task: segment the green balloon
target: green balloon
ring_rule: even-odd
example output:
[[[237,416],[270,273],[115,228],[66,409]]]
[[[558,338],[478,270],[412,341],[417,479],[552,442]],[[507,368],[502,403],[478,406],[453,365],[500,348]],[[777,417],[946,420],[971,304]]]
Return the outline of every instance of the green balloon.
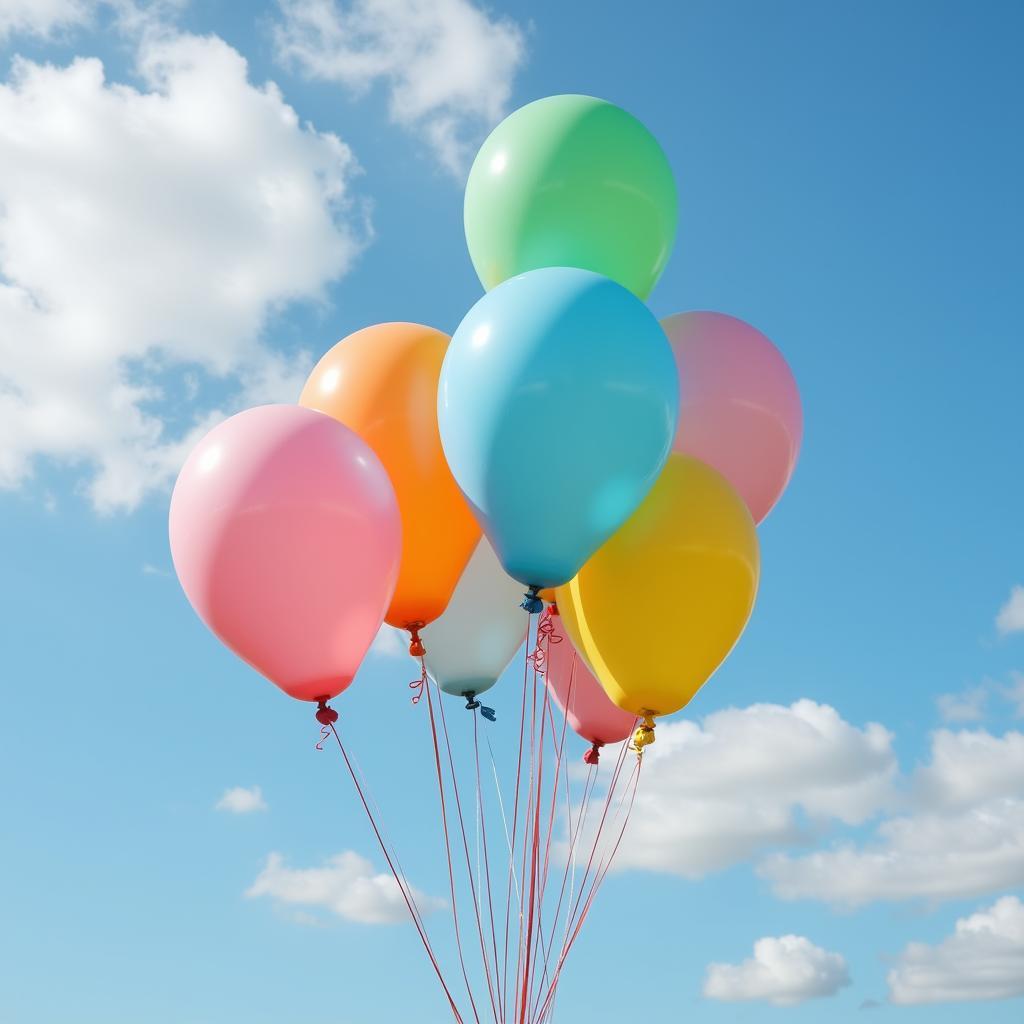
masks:
[[[545,267],[566,266],[590,270],[615,280],[645,300],[667,264],[674,243],[677,221],[677,198],[675,182],[665,154],[654,137],[637,119],[613,104],[585,95],[559,95],[535,101],[509,115],[489,136],[476,157],[467,182],[464,213],[467,242],[472,261],[486,290],[522,272]]]

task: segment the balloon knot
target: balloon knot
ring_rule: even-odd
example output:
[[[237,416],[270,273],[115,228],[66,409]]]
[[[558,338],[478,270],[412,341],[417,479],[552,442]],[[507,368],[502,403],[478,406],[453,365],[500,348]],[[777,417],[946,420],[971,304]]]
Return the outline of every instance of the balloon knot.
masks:
[[[584,763],[591,765],[595,765],[599,764],[600,758],[600,749],[604,744],[598,741],[594,741],[590,749],[585,752],[583,756]]]
[[[467,691],[463,695],[466,699],[466,709],[471,711],[479,709],[482,716],[489,721],[493,722],[496,721],[496,713],[493,709],[482,704],[476,697],[475,691]]]
[[[318,701],[318,708],[315,715],[316,719],[321,725],[328,726],[336,723],[339,717],[338,712],[326,704],[327,698],[320,698]]]
[[[639,756],[642,756],[645,748],[655,742],[655,725],[652,713],[646,713],[642,716],[643,720],[642,723],[636,730],[633,737],[633,748]]]
[[[419,678],[415,679],[408,684],[409,688],[415,691],[411,699],[411,704],[417,705],[423,696],[424,688],[428,683],[428,676],[425,662],[422,655],[420,656],[421,670],[421,674]]]
[[[315,716],[320,725],[320,738],[316,744],[315,749],[322,752],[324,742],[331,736],[331,730],[338,719],[338,713],[327,705],[327,697],[318,698],[318,706]]]
[[[543,609],[543,602],[539,596],[540,585],[530,585],[520,605],[519,606],[531,614],[540,613]]]
[[[426,625],[421,621],[417,621],[408,624],[406,628],[410,634],[410,643],[409,652],[411,656],[421,658],[425,655],[426,651],[418,631]]]

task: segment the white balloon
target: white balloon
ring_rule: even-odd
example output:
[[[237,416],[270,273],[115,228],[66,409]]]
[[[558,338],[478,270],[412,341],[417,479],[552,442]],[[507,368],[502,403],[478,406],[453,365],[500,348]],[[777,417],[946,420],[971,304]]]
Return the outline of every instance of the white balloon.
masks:
[[[471,693],[480,694],[492,687],[526,638],[530,616],[520,608],[523,586],[507,575],[487,540],[482,538],[462,574],[447,608],[441,617],[420,630],[426,653],[425,660],[428,672],[446,693],[461,696]]]

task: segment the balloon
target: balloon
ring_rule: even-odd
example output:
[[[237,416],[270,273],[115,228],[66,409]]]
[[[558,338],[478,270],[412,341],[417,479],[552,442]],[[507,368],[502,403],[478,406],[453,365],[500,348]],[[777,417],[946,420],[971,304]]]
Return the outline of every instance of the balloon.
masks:
[[[783,356],[767,337],[743,321],[724,314],[712,312],[691,312],[674,315],[661,322],[673,348],[680,385],[680,420],[673,449],[697,457],[722,473],[746,502],[756,523],[760,523],[778,500],[793,473],[802,439],[802,410],[796,382]]]
[[[487,138],[476,157],[467,182],[464,210],[466,237],[473,264],[486,290],[520,273],[544,267],[563,266],[584,268],[612,278],[642,298],[648,297],[671,255],[677,224],[677,196],[674,178],[664,152],[649,131],[629,113],[605,101],[584,95],[559,95],[535,101],[509,115]]]
[[[224,644],[292,697],[315,702],[335,696],[349,685],[381,623],[397,578],[401,544],[400,520],[394,493],[384,468],[368,446],[351,431],[325,415],[296,406],[270,405],[241,412],[212,429],[191,452],[177,479],[170,505],[169,532],[174,567],[185,593],[200,618]]]
[[[442,367],[438,415],[442,444],[453,474],[508,573],[531,588],[554,586],[568,581],[598,547],[627,519],[654,483],[668,453],[676,426],[678,389],[671,352],[661,328],[647,307],[622,287],[589,271],[567,268],[534,270],[503,283],[476,303],[456,331]]]
[[[487,539],[481,539],[458,583],[451,601],[444,614],[422,631],[427,670],[444,692],[458,696],[482,693],[492,687],[526,638],[528,620],[516,606],[521,588],[503,570]]]
[[[720,474],[694,458],[673,452],[652,492],[620,531],[592,557],[575,579],[557,590],[558,607],[566,629],[577,649],[588,661],[610,698],[622,709],[644,717],[670,714],[684,707],[729,653],[745,627],[754,603],[759,575],[759,551],[756,529],[744,502]]]
[[[566,632],[557,608],[547,608],[544,615],[551,628],[546,647],[545,678],[548,689],[575,732],[594,746],[585,758],[588,763],[597,763],[599,748],[607,744],[620,742],[628,738],[636,726],[636,716],[619,708],[611,701],[583,658],[578,654]]]
[[[357,433],[379,456],[394,486],[402,519],[403,551],[397,586],[385,619],[391,625],[406,629],[432,621],[442,613],[481,534],[452,477],[442,452],[437,425],[437,382],[449,338],[435,329],[411,323],[388,323],[365,328],[343,339],[324,355],[311,374],[300,397],[300,405],[327,413]]]

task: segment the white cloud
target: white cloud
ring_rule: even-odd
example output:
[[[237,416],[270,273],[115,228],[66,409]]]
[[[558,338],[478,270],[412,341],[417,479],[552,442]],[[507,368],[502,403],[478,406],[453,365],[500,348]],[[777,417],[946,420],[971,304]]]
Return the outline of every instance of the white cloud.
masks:
[[[978,685],[956,694],[943,694],[936,698],[940,714],[944,721],[952,723],[960,723],[981,721],[985,716],[985,711],[989,695],[989,690],[986,686]]]
[[[57,30],[85,23],[91,16],[93,4],[90,0],[0,0],[0,42],[7,36],[22,33],[46,37]]]
[[[845,960],[841,955],[823,950],[804,937],[794,935],[760,938],[754,945],[753,956],[738,964],[714,963],[708,967],[703,993],[707,998],[729,1002],[763,1000],[777,1006],[793,1006],[812,999],[834,996],[841,988],[851,983]]]
[[[272,397],[293,400],[309,360],[271,352],[260,340],[269,315],[292,300],[322,300],[326,285],[348,270],[364,235],[348,199],[356,162],[340,139],[302,124],[273,84],[258,87],[248,82],[246,61],[221,39],[149,32],[140,47],[137,66],[147,89],[106,82],[100,61],[82,58],[63,68],[16,59],[8,82],[0,85],[0,437],[0,487],[15,487],[28,478],[39,456],[77,466],[87,474],[88,490],[98,509],[130,508],[173,476],[195,438],[222,414],[209,406],[195,414],[196,377],[232,392],[224,401],[230,409]]]
[[[1000,738],[983,731],[952,732],[942,729],[933,736],[931,761],[912,777],[911,812],[881,823],[873,840],[861,846],[848,843],[802,856],[775,854],[760,864],[759,873],[770,881],[777,896],[788,899],[818,899],[837,905],[858,906],[872,901],[920,899],[931,902],[982,895],[1024,884],[1024,735],[1013,731]]]
[[[659,724],[656,743],[645,755],[644,778],[616,866],[662,870],[693,879],[754,856],[768,847],[805,841],[811,836],[801,818],[809,818],[813,828],[834,818],[851,825],[864,822],[889,802],[897,767],[890,733],[877,723],[861,729],[846,723],[832,707],[801,699],[790,707],[765,704],[713,713],[700,725],[689,722]]]
[[[1024,792],[1024,733],[1011,730],[999,738],[984,730],[951,731],[943,729],[932,734],[931,762],[916,772],[914,783],[919,807],[938,810],[976,807],[996,798],[1021,796]]]
[[[954,933],[936,946],[918,943],[908,945],[888,975],[890,1001],[899,1004],[919,1004],[1006,999],[1024,995],[1024,903],[1014,896],[1006,896],[986,910],[957,921]]]
[[[399,885],[390,874],[376,874],[369,860],[351,851],[331,856],[322,868],[289,869],[280,853],[272,853],[260,874],[246,893],[248,897],[270,896],[279,903],[294,906],[322,907],[347,920],[367,924],[386,924],[402,922],[410,919]],[[421,913],[425,914],[444,908],[443,902],[413,889],[415,900]]]
[[[8,36],[27,35],[47,38],[74,28],[79,28],[91,24],[100,10],[108,11],[119,29],[131,32],[158,25],[167,19],[183,6],[186,0],[0,0],[0,43]]]
[[[236,814],[245,814],[269,810],[268,806],[263,796],[261,787],[257,786],[247,787],[234,787],[226,789],[214,808]]]
[[[357,93],[379,82],[386,87],[392,121],[422,133],[442,163],[455,174],[463,172],[480,133],[496,124],[505,111],[515,74],[525,58],[524,32],[508,18],[493,18],[469,0],[353,0],[344,4],[331,0],[279,0],[284,20],[276,28],[278,56],[312,78],[336,82]]]
[[[1004,635],[1015,632],[1024,631],[1024,586],[1016,585],[1011,588],[1010,596],[998,612],[996,620],[997,631]]]

